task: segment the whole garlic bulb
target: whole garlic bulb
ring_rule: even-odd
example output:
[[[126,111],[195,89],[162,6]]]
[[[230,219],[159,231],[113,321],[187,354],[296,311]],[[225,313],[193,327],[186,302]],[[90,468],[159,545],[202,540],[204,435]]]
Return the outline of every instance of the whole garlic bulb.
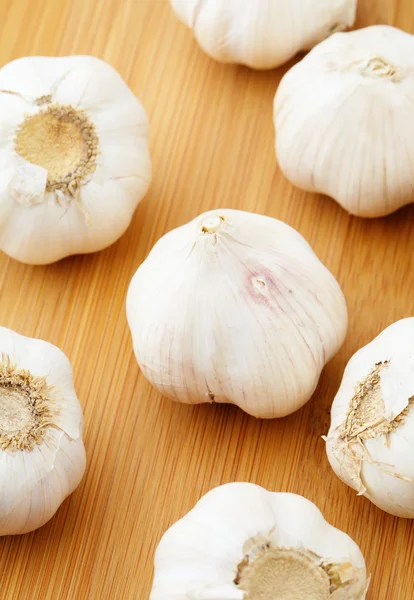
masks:
[[[398,321],[387,328],[369,344],[358,351],[351,359],[347,365],[341,385],[332,405],[331,426],[326,441],[328,458],[333,469],[344,482],[369,499],[378,507],[396,516],[414,518],[414,317]]]
[[[236,210],[222,209],[204,213],[189,223],[170,232],[158,242],[132,279],[127,297],[127,315],[137,359],[143,373],[156,388],[174,400],[194,404],[206,402],[234,403],[253,416],[264,418],[280,417],[296,411],[309,399],[315,389],[322,369],[342,344],[347,329],[347,312],[345,300],[339,285],[299,233],[284,223],[272,218]]]
[[[88,56],[65,57],[26,57],[11,62],[0,69],[0,249],[17,260],[31,264],[47,264],[72,254],[95,252],[117,241],[128,227],[135,209],[147,190],[151,176],[151,165],[148,152],[148,120],[144,109],[118,73],[111,66],[96,58]]]
[[[0,536],[27,533],[44,525],[55,513],[65,498],[74,491],[80,482],[85,470],[85,451],[82,439],[83,414],[73,386],[72,368],[67,358],[57,347],[43,341],[24,337],[10,330],[0,327]]]
[[[283,78],[276,94],[274,105],[274,119],[276,131],[276,152],[281,169],[290,181],[304,190],[322,193],[332,197],[351,214],[363,217],[378,217],[386,215],[413,201],[414,156],[414,36],[389,26],[374,26],[354,32],[335,34],[315,48]]]
[[[360,550],[349,536],[327,523],[316,506],[304,497],[288,493],[273,493],[251,483],[230,483],[216,488],[205,495],[192,510],[165,533],[156,551],[154,580],[150,600],[307,600],[364,600],[368,586],[365,562]]]
[[[286,62],[302,50],[307,50],[336,31],[346,29],[355,22],[357,0],[270,0],[170,0],[173,8],[180,20],[192,30],[195,37],[204,51],[218,61],[228,63],[240,63],[256,69],[268,69],[276,67]]]

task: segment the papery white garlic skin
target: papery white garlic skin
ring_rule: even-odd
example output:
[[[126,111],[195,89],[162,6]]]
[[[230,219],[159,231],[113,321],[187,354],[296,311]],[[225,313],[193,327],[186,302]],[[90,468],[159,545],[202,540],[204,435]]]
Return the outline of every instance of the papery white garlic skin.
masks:
[[[345,300],[337,281],[316,256],[311,248],[299,233],[281,221],[260,215],[228,209],[220,209],[204,213],[189,223],[170,232],[158,241],[131,281],[127,299],[127,314],[137,360],[144,375],[165,395],[177,401],[194,404],[206,402],[234,403],[253,416],[264,418],[280,417],[294,412],[310,398],[315,389],[322,369],[342,344],[347,329],[347,312]]]
[[[82,440],[83,424],[83,413],[74,389],[71,365],[63,352],[53,345],[43,341],[22,336],[6,328],[0,328],[0,536],[28,533],[44,525],[55,513],[65,498],[75,490],[82,478],[86,466],[85,448]]]
[[[298,571],[298,575],[305,575],[295,582],[292,577],[295,572],[295,561],[288,561],[289,569],[284,571],[284,582],[274,580],[273,585],[287,586],[283,589],[279,588],[272,598],[287,598],[294,600],[301,598],[330,598],[334,600],[364,600],[368,585],[364,558],[356,543],[346,534],[327,523],[318,508],[303,496],[287,493],[274,493],[252,483],[230,483],[216,488],[206,494],[186,516],[172,526],[164,535],[156,551],[154,580],[150,600],[242,600],[246,598],[244,581],[247,557],[254,569],[258,557],[266,560],[272,552],[280,552],[280,557],[289,550],[294,558],[297,553],[314,558],[316,579],[329,564],[333,582],[336,574],[342,574],[342,585],[337,586],[333,583],[329,592],[329,582],[324,594],[312,594],[310,589],[299,589],[309,573]],[[262,588],[260,598],[268,599]]]
[[[284,174],[293,184],[307,191],[322,193],[332,197],[351,214],[363,217],[378,217],[387,215],[414,200],[414,162],[411,158],[414,154],[414,36],[389,26],[374,26],[348,33],[337,33],[316,47],[284,76],[275,96],[274,109],[277,159]]]
[[[71,56],[67,57],[26,57],[10,62],[0,70],[0,249],[13,258],[29,264],[48,264],[69,255],[99,251],[115,242],[127,229],[137,205],[147,191],[151,177],[151,165],[148,150],[148,118],[141,104],[117,72],[109,64],[90,56]]]
[[[328,459],[336,474],[346,483],[383,510],[399,517],[414,518],[414,318],[407,318],[390,325],[370,343],[358,351],[350,360],[345,370],[341,385],[332,405],[331,426],[326,438]],[[357,412],[350,412],[351,406],[358,406]],[[365,384],[364,390],[361,394],[361,386]]]
[[[191,29],[198,42],[204,51],[218,61],[228,63],[240,63],[256,69],[270,69],[285,63],[300,51],[307,50],[336,31],[350,27],[355,22],[357,0],[292,0],[288,2],[280,0],[170,0],[173,8],[180,20]]]

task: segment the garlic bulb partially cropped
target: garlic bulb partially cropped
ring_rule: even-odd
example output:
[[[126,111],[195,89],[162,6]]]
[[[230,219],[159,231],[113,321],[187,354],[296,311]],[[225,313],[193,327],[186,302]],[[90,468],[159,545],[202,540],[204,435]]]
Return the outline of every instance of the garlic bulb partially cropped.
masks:
[[[0,69],[0,249],[17,260],[31,264],[47,264],[72,254],[93,252],[102,249],[117,240],[128,227],[135,209],[147,190],[151,176],[151,165],[148,152],[148,119],[139,101],[116,71],[102,60],[88,56],[65,57],[26,57],[11,62]]]
[[[78,486],[85,470],[85,451],[82,439],[83,421],[82,411],[73,386],[72,369],[67,357],[56,347],[44,341],[24,337],[10,330],[0,327],[0,536],[25,533],[41,527],[53,516],[65,498]]]
[[[370,343],[355,354],[347,365],[341,385],[332,405],[331,426],[326,439],[327,454],[331,465],[338,476],[361,495],[365,496],[382,509],[396,516],[414,518],[414,318],[407,318],[392,324]]]
[[[194,404],[206,402],[233,403],[255,417],[270,418],[284,416],[300,408],[311,396],[316,387],[322,369],[342,344],[347,329],[347,312],[345,300],[337,281],[322,264],[300,234],[283,222],[268,217],[236,210],[222,209],[204,213],[186,225],[172,231],[160,239],[132,279],[127,298],[127,314],[136,356],[143,373],[156,388],[174,400]]]
[[[192,510],[165,533],[156,551],[154,582],[149,600],[364,600],[368,586],[365,562],[360,550],[349,536],[327,523],[319,510],[313,503],[301,496],[288,493],[273,493],[251,483],[230,483],[216,488],[205,495]]]
[[[304,59],[290,70],[282,80],[275,97],[274,114],[276,133],[276,152],[281,169],[290,181],[304,190],[322,193],[332,197],[351,214],[366,217],[384,216],[413,201],[414,157],[414,36],[389,26],[374,26],[354,32],[335,34],[312,50]]]
[[[256,69],[269,69],[281,65],[303,50],[307,50],[336,31],[350,27],[355,22],[357,0],[295,0],[288,2],[284,0],[170,0],[173,8],[180,20],[192,30],[195,37],[204,51],[216,60],[227,63],[240,63]]]

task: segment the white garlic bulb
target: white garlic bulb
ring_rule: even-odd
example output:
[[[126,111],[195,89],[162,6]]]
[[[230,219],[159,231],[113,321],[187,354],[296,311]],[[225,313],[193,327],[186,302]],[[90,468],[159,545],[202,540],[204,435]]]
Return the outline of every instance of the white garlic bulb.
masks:
[[[27,533],[44,525],[55,513],[63,501],[78,486],[85,470],[85,451],[82,439],[83,414],[73,386],[72,368],[67,358],[57,347],[43,341],[24,337],[10,330],[0,327],[0,536]]]
[[[275,97],[274,118],[276,133],[276,153],[281,169],[290,181],[304,190],[322,193],[332,197],[351,214],[366,217],[384,216],[413,201],[414,156],[414,36],[389,26],[374,26],[354,32],[335,34],[315,48],[284,76]]]
[[[355,354],[347,365],[341,385],[332,405],[331,426],[326,438],[328,458],[334,471],[344,482],[369,499],[378,507],[396,516],[414,518],[414,318],[407,318],[392,324],[370,343]]]
[[[69,255],[100,250],[117,240],[128,227],[135,209],[147,190],[151,176],[151,165],[148,152],[148,120],[144,109],[118,73],[109,64],[89,56],[65,57],[26,57],[11,62],[0,69],[0,249],[17,260],[31,264],[47,264]]]
[[[192,30],[195,37],[204,51],[216,60],[227,63],[240,63],[258,69],[270,69],[285,63],[300,51],[307,50],[336,31],[350,27],[355,22],[357,0],[270,0],[170,0],[173,8],[182,22]]]
[[[296,411],[310,398],[315,389],[322,369],[342,344],[347,329],[347,312],[345,300],[339,285],[299,233],[281,221],[260,215],[222,208],[205,213],[189,223],[170,232],[159,241],[134,276],[128,292],[127,314],[136,356],[143,373],[156,388],[174,400],[194,404],[206,402],[234,403],[253,416],[264,418],[280,417]]]
[[[273,493],[251,483],[230,483],[216,488],[206,494],[184,518],[173,525],[164,535],[156,551],[154,582],[149,600],[364,600],[368,584],[364,559],[356,543],[346,534],[327,523],[319,510],[313,503],[301,496],[288,493]]]

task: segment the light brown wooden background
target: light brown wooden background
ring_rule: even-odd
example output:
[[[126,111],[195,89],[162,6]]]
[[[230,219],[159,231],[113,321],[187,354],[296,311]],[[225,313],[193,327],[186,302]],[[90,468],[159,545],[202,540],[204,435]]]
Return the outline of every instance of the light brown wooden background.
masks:
[[[212,487],[232,480],[248,480],[272,489],[303,494],[316,503],[331,523],[349,533],[361,545],[373,580],[369,600],[414,600],[413,523],[386,515],[341,483],[330,470],[321,436],[329,426],[329,406],[338,387],[345,364],[353,352],[394,320],[414,314],[414,205],[386,219],[367,221],[351,218],[331,200],[297,191],[285,180],[276,165],[273,148],[272,99],[285,68],[265,73],[216,64],[200,51],[187,30],[175,18],[166,0],[0,0],[0,65],[22,55],[88,53],[104,58],[117,68],[144,103],[151,120],[151,147],[154,175],[151,191],[139,207],[130,230],[116,245],[96,255],[71,258],[49,267],[27,267],[0,256],[0,325],[59,344],[73,363],[78,394],[85,411],[85,439],[88,457],[87,473],[79,489],[66,501],[52,521],[36,533],[20,537],[0,539],[0,600],[41,599],[147,599],[150,592],[154,551],[162,533]],[[349,304],[350,324],[346,344],[325,370],[312,401],[298,413],[274,422],[257,421],[233,407],[218,406],[186,407],[161,398],[140,375],[133,355],[124,307],[126,292],[131,276],[160,235],[207,209],[224,206],[252,210],[286,220],[306,237],[343,286]],[[414,6],[412,0],[359,0],[358,27],[374,23],[394,24],[414,33]]]

